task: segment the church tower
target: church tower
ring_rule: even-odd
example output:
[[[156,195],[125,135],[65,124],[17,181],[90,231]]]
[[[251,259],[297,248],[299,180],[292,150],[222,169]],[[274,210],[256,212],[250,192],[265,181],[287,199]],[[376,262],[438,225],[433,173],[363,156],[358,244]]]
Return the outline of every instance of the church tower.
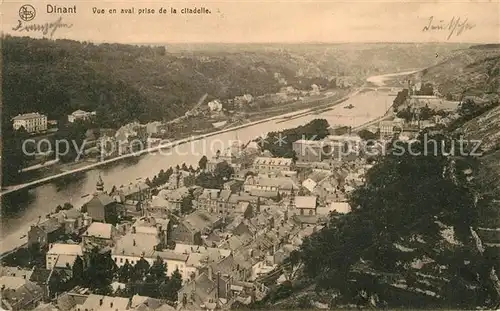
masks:
[[[100,174],[99,175],[98,180],[96,184],[96,194],[99,194],[104,192],[104,183]]]

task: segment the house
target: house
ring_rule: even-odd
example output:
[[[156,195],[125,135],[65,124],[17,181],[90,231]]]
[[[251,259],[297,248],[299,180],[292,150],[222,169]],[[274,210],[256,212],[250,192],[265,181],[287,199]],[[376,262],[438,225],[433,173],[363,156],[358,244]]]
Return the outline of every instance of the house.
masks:
[[[185,280],[192,280],[200,274],[200,270],[208,264],[219,261],[223,258],[228,257],[232,251],[219,248],[206,247],[202,246],[183,244],[178,243],[175,247],[174,252],[189,255],[187,262],[186,260]]]
[[[216,189],[204,189],[202,193],[198,197],[196,201],[196,205],[198,209],[207,211],[210,213],[216,213],[221,214],[226,213],[227,209],[228,202],[231,195],[231,191],[226,189],[222,190]]]
[[[93,222],[88,228],[82,236],[82,240],[84,248],[90,250],[97,246],[100,249],[109,246],[113,246],[114,240],[118,234],[116,229],[113,225],[105,223],[97,222]]]
[[[21,310],[32,310],[43,300],[43,289],[34,283],[22,277],[6,276],[2,276],[0,279],[0,294],[1,298],[0,303],[0,308],[4,310],[12,310],[16,311]]]
[[[132,233],[136,233],[147,234],[157,237],[161,245],[166,246],[169,240],[169,233],[171,232],[172,228],[170,220],[166,218],[155,217],[151,216],[145,216],[136,220],[136,222],[132,225],[131,230]]]
[[[46,254],[46,269],[50,270],[59,265],[65,266],[68,264],[72,267],[78,256],[83,257],[83,251],[82,246],[75,244],[66,244],[54,243],[49,245],[49,249]]]
[[[146,124],[146,130],[149,135],[156,134],[160,132],[160,127],[162,124],[162,123],[158,121],[154,121]]]
[[[188,224],[197,231],[201,232],[202,234],[206,234],[210,232],[214,229],[221,225],[223,220],[222,217],[218,216],[202,210],[198,210],[184,217],[183,222]]]
[[[115,223],[119,212],[118,203],[114,200],[106,193],[96,193],[90,201],[86,203],[86,209],[89,216],[94,221],[104,222],[109,223]]]
[[[261,157],[256,157],[253,163],[253,169],[255,173],[262,174],[266,175],[271,173],[278,174],[283,171],[293,171],[293,159],[289,158]]]
[[[330,170],[323,170],[313,169],[312,173],[303,181],[302,186],[311,192],[314,192],[315,188],[325,180],[333,174]]]
[[[172,190],[191,186],[194,182],[194,176],[189,172],[175,168],[173,172],[169,177],[167,189],[171,189]]]
[[[200,230],[195,228],[187,222],[181,221],[180,223],[172,226],[171,240],[177,243],[182,243],[196,245],[202,245],[203,243]]]
[[[294,198],[293,213],[300,215],[316,215],[317,207],[317,197],[315,196],[297,196]]]
[[[217,305],[216,301],[218,296],[219,289],[217,287],[217,283],[211,280],[208,273],[202,273],[193,280],[185,284],[178,292],[178,301],[182,309],[191,307],[195,310],[201,309],[202,305],[210,310],[214,310]]]
[[[145,296],[141,296],[136,294],[131,298],[130,305],[130,309],[135,310],[141,310],[145,311],[150,310],[157,310],[162,306],[164,305],[164,301],[163,303],[160,299],[157,299]],[[175,310],[176,309],[172,307],[171,311]]]
[[[331,212],[334,212],[342,214],[348,213],[351,211],[351,207],[349,203],[347,202],[331,202],[329,206],[325,208],[318,208],[318,214],[327,214]]]
[[[242,184],[241,181],[235,180],[231,180],[226,182],[223,184],[223,189],[231,191],[231,193],[235,193],[239,192],[242,188]]]
[[[282,195],[290,195],[293,189],[299,189],[299,188],[293,179],[289,177],[268,177],[260,175],[258,176],[253,176],[249,175],[245,181],[243,187],[245,192],[251,193],[255,190],[261,190],[265,192],[278,192]]]
[[[110,194],[112,197],[116,198],[115,200],[120,203],[124,203],[128,200],[139,201],[143,201],[147,200],[151,198],[151,190],[149,186],[144,182],[135,183],[135,184],[131,183],[127,186],[122,186],[114,191],[114,192]]]
[[[127,262],[134,266],[139,260],[144,259],[151,265],[153,264],[155,260],[160,259],[167,265],[167,275],[170,276],[174,271],[178,269],[183,278],[186,277],[186,262],[189,256],[185,254],[180,254],[173,251],[157,251],[158,240],[156,236],[142,233],[130,233],[117,240],[116,244],[112,251],[111,256],[117,266],[121,267]]]
[[[49,218],[43,222],[31,226],[29,231],[27,235],[28,241],[28,246],[34,246],[37,242],[39,246],[42,247],[54,242],[62,235],[63,235],[65,231],[64,227],[60,224],[58,220],[54,218]]]
[[[31,133],[42,132],[47,130],[47,116],[39,113],[28,113],[22,114],[16,116],[12,118],[14,130],[18,130],[23,127],[26,131],[26,132]]]
[[[150,205],[145,208],[150,213],[159,215],[164,216],[168,216],[170,212],[175,211],[180,211],[181,207],[184,197],[189,196],[189,189],[185,187],[182,187],[174,190],[170,190],[164,189],[159,192],[158,195],[153,197]]]
[[[50,216],[51,218],[55,218],[64,229],[64,233],[69,234],[76,233],[80,233],[82,229],[89,225],[92,220],[86,215],[76,208],[71,208],[73,209],[59,211],[59,212]]]
[[[78,311],[114,311],[119,310],[117,311],[125,310],[129,309],[130,304],[130,300],[128,298],[105,296],[92,294],[87,297],[83,303],[75,306],[73,310]]]
[[[68,116],[68,122],[72,123],[76,121],[83,121],[88,120],[92,117],[96,115],[96,111],[88,112],[81,110],[76,110]]]

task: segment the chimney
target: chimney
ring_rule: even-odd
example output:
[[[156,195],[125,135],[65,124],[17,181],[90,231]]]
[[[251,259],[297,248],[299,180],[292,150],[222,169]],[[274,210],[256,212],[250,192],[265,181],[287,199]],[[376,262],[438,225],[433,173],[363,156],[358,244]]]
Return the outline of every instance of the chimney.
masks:
[[[114,307],[113,306],[113,302],[110,303],[110,308]]]
[[[102,306],[103,305],[103,301],[102,297],[99,301],[99,305]]]

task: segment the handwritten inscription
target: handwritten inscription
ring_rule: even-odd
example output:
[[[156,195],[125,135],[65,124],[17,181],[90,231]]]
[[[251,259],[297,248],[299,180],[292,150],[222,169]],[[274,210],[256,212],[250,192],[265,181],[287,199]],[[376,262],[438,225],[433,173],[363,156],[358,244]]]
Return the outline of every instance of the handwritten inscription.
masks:
[[[437,31],[447,31],[448,35],[447,40],[449,40],[453,35],[460,36],[464,32],[472,29],[476,27],[475,24],[468,21],[468,18],[463,19],[459,17],[453,17],[450,21],[444,20],[436,20],[432,15],[428,21],[427,25],[423,27],[422,32]]]
[[[45,36],[48,35],[52,38],[55,32],[60,28],[72,28],[73,24],[67,24],[62,22],[62,17],[60,17],[55,21],[50,23],[40,24],[29,24],[27,25],[23,24],[21,20],[18,20],[18,25],[11,30],[21,32],[37,32],[41,33]]]

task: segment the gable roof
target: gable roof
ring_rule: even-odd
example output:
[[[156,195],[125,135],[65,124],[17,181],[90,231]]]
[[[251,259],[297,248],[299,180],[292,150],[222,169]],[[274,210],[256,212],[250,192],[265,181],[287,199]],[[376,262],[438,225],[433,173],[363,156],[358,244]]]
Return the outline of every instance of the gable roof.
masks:
[[[53,218],[50,218],[35,226],[47,233],[51,233],[59,229],[61,226],[57,219]]]
[[[84,236],[89,236],[107,239],[111,239],[112,235],[112,227],[114,227],[110,224],[98,222],[93,222],[88,228],[84,234]]]

